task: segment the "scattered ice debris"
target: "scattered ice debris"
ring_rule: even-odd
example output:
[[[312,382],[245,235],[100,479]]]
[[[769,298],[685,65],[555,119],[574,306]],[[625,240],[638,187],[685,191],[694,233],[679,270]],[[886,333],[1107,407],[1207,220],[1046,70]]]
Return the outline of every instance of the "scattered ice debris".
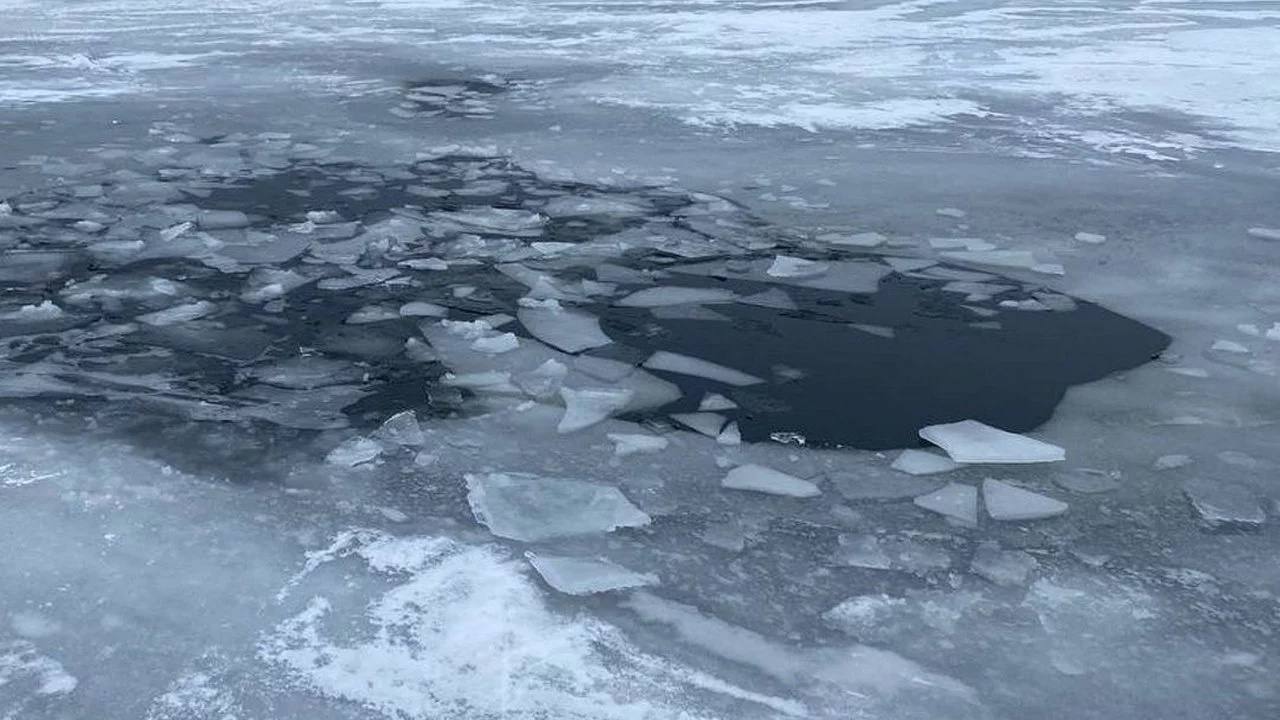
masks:
[[[719,435],[726,422],[726,418],[719,414],[708,412],[698,412],[694,413],[679,413],[671,415],[672,419],[689,428],[704,435],[715,438]]]
[[[403,304],[398,311],[399,315],[405,317],[420,317],[443,318],[448,316],[448,308],[433,303],[422,301],[414,301]]]
[[[656,351],[642,364],[647,369],[664,371],[700,377],[739,387],[757,384],[765,382],[762,378],[702,359],[665,351]]]
[[[327,463],[344,467],[352,467],[373,461],[382,454],[383,448],[379,443],[369,438],[356,436],[343,442],[328,453],[325,459]]]
[[[1107,239],[1105,235],[1098,234],[1082,231],[1075,234],[1074,238],[1076,241],[1088,244],[1103,244]]]
[[[976,487],[963,484],[951,483],[933,492],[914,498],[913,502],[917,506],[970,526],[977,525],[977,512],[978,496]]]
[[[1183,454],[1169,454],[1158,457],[1153,464],[1154,469],[1159,470],[1169,470],[1189,466],[1194,462],[1191,456]]]
[[[466,474],[467,500],[477,520],[497,536],[528,542],[535,542],[551,538],[610,532],[618,528],[638,527],[650,524],[649,516],[630,503],[624,495],[615,488],[572,479],[555,478],[523,473]]]
[[[972,464],[983,463],[998,463],[1013,464],[1065,461],[1065,451],[1061,448],[1036,439],[998,429],[974,420],[965,420],[953,423],[928,426],[919,431],[920,437],[942,448],[955,462]]]
[[[698,409],[701,412],[713,412],[729,410],[739,408],[738,404],[723,395],[716,393],[706,393],[700,401]]]
[[[738,297],[731,291],[727,289],[668,286],[641,289],[616,301],[616,305],[624,307],[640,307],[649,308],[690,304],[709,304],[734,302]]]
[[[962,466],[958,463],[945,456],[936,453],[920,450],[908,449],[901,452],[890,466],[895,470],[913,475],[927,475],[951,471]]]
[[[622,589],[658,585],[658,577],[651,573],[638,573],[622,566],[605,560],[545,555],[525,552],[526,558],[548,585],[560,592],[571,595],[588,595]]]
[[[939,216],[959,219],[966,217],[966,212],[960,209],[952,207],[946,207],[935,210],[935,213]]]
[[[599,319],[593,316],[579,311],[562,309],[558,307],[521,307],[517,312],[517,316],[522,325],[537,339],[565,352],[576,353],[610,344],[613,340],[601,330]]]
[[[1035,558],[1025,552],[1018,550],[1001,550],[998,544],[991,542],[983,542],[977,547],[969,569],[975,574],[997,585],[1008,586],[1025,586],[1028,577],[1039,565]]]
[[[755,464],[746,464],[734,468],[723,478],[721,485],[726,488],[753,491],[769,494],[803,498],[819,496],[821,491],[816,484],[771,468]]]
[[[384,422],[376,432],[375,435],[379,440],[396,445],[407,446],[421,445],[425,440],[425,436],[414,411],[406,410],[394,414]]]
[[[387,307],[376,305],[369,305],[358,309],[352,313],[346,318],[345,323],[353,325],[377,323],[400,319],[402,315],[396,310]]]
[[[635,395],[634,390],[622,388],[592,388],[572,389],[561,386],[559,393],[565,405],[565,411],[557,427],[558,433],[569,433],[578,431],[596,424],[619,412],[629,404]]]
[[[1018,521],[1044,519],[1064,514],[1069,508],[1068,504],[1050,497],[1026,490],[1003,481],[988,478],[983,481],[983,498],[987,512],[992,519],[1000,521]]]
[[[1257,239],[1273,241],[1280,241],[1280,229],[1263,227],[1252,227],[1247,230],[1247,234],[1252,237]]]
[[[765,274],[775,278],[807,278],[825,274],[830,268],[829,264],[792,256],[776,255]]]
[[[1185,483],[1182,488],[1202,526],[1210,530],[1248,530],[1260,528],[1266,519],[1256,494],[1251,490],[1241,485],[1204,478],[1196,478]]]
[[[659,452],[667,448],[670,443],[668,439],[660,436],[635,433],[607,433],[608,439],[614,443],[614,454],[619,457],[623,457],[638,453],[652,453]]]

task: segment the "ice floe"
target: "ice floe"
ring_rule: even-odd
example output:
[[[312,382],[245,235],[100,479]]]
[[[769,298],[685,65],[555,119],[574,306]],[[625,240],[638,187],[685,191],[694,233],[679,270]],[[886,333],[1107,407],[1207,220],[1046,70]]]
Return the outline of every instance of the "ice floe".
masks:
[[[639,573],[605,560],[537,554],[529,552],[526,557],[542,578],[555,590],[570,595],[586,595],[659,584],[657,576],[651,573]]]
[[[820,487],[811,482],[765,466],[754,464],[746,464],[734,468],[721,480],[721,485],[726,488],[753,491],[768,494],[803,498],[821,495]]]
[[[580,480],[548,477],[527,473],[486,473],[466,475],[467,500],[477,520],[497,536],[534,543],[550,538],[609,532],[620,528],[645,526],[650,522],[650,517],[636,507],[617,489]]]
[[[1062,448],[1036,439],[994,428],[974,420],[965,420],[953,423],[928,426],[919,431],[920,437],[942,448],[955,462],[968,464],[987,463],[1017,464],[1030,463],[1055,462],[1065,460],[1065,452]]]

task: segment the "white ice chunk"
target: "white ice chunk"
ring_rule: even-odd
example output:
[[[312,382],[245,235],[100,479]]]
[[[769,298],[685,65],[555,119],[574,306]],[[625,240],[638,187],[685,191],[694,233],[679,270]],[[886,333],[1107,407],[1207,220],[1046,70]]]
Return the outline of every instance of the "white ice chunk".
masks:
[[[854,323],[850,326],[858,330],[869,334],[888,339],[892,339],[896,337],[896,330],[892,327],[868,324]]]
[[[931,452],[913,449],[907,449],[902,452],[890,466],[895,470],[913,475],[926,475],[951,471],[963,465],[944,456]]]
[[[420,445],[425,441],[425,437],[415,413],[411,409],[394,414],[383,423],[375,434],[378,439],[392,444],[405,446]]]
[[[1247,230],[1247,234],[1254,238],[1273,241],[1280,241],[1280,229],[1261,227],[1252,227]]]
[[[0,320],[24,322],[38,322],[58,319],[64,316],[64,311],[51,301],[45,300],[38,304],[23,305],[16,310],[0,314]]]
[[[599,319],[585,313],[566,309],[521,307],[517,312],[517,316],[521,323],[535,338],[566,352],[573,353],[610,344],[613,340],[601,330]]]
[[[1249,349],[1242,344],[1231,340],[1219,339],[1214,341],[1209,350],[1220,352],[1224,352],[1236,354],[1245,354],[1249,353]]]
[[[1008,521],[1031,520],[1047,518],[1063,514],[1068,511],[1068,504],[1050,497],[1029,491],[999,480],[988,478],[983,481],[983,497],[988,514],[995,520]]]
[[[948,250],[978,252],[995,250],[997,246],[981,238],[961,237],[957,238],[930,238],[929,243],[932,248],[939,250]]]
[[[587,595],[617,590],[658,584],[657,576],[650,573],[638,573],[617,564],[603,560],[545,555],[537,555],[530,552],[525,554],[531,564],[548,584],[557,591],[571,595]]]
[[[1020,250],[989,250],[979,251],[958,250],[940,253],[946,258],[963,262],[1001,267],[1030,269],[1040,264],[1032,252]],[[1059,274],[1055,272],[1049,274]]]
[[[624,527],[639,527],[649,524],[651,518],[632,504],[615,488],[572,479],[555,478],[523,473],[466,474],[468,491],[467,500],[477,520],[497,536],[528,542],[535,542],[551,538],[608,532]]]
[[[966,212],[960,209],[952,207],[945,207],[935,210],[935,212],[938,216],[954,218],[958,219],[966,217]]]
[[[814,277],[826,273],[830,268],[829,264],[792,256],[777,255],[765,273],[773,278],[805,278]]]
[[[1065,452],[1062,448],[1025,436],[1012,433],[995,428],[974,420],[965,420],[960,422],[928,426],[919,431],[920,437],[942,448],[954,461],[962,463],[1009,463],[1016,464],[1065,461]]]
[[[519,347],[519,343],[517,337],[512,333],[508,332],[475,339],[471,344],[471,348],[480,352],[491,354],[500,354],[512,351]]]
[[[764,379],[705,360],[666,351],[657,351],[642,364],[645,368],[701,377],[736,386],[744,386],[763,383]]]
[[[1103,244],[1107,239],[1105,235],[1097,234],[1083,231],[1081,232],[1077,232],[1074,237],[1076,241],[1088,244]]]
[[[343,442],[328,453],[325,460],[330,464],[346,467],[352,467],[373,461],[382,454],[382,446],[374,440],[364,437],[354,437]]]
[[[241,211],[229,210],[202,210],[196,220],[200,228],[204,230],[210,230],[233,229],[247,227],[250,223],[249,217]]]
[[[1038,568],[1039,564],[1034,557],[1020,550],[1001,550],[997,543],[985,542],[978,545],[969,569],[977,575],[997,585],[1010,586],[1020,586],[1025,584],[1029,574]]]
[[[977,525],[977,489],[969,485],[951,483],[931,493],[913,499],[914,504],[924,509],[932,511],[969,525]]]
[[[664,437],[652,435],[633,433],[608,433],[607,437],[615,444],[614,453],[618,458],[638,453],[649,453],[658,452],[665,449],[669,446],[669,440]]]
[[[433,303],[422,301],[413,301],[404,304],[399,309],[399,315],[406,317],[429,317],[442,318],[447,317],[449,310],[445,307]]]
[[[358,309],[346,318],[345,323],[354,325],[363,324],[369,324],[401,319],[402,316],[399,312],[390,308],[374,305],[368,305]]]
[[[716,437],[717,442],[722,445],[735,446],[740,445],[742,441],[740,429],[737,422],[729,422]]]
[[[1181,454],[1167,454],[1159,457],[1155,460],[1153,465],[1156,470],[1167,470],[1179,468],[1191,465],[1194,461],[1189,455]]]
[[[822,491],[813,483],[765,466],[754,464],[746,464],[733,469],[723,478],[721,485],[726,488],[753,491],[769,494],[803,498],[819,496]]]
[[[723,395],[716,393],[706,393],[700,402],[698,410],[702,412],[714,412],[735,409],[739,407],[738,404]]]
[[[216,305],[207,301],[199,301],[179,305],[159,311],[144,314],[137,317],[137,321],[154,326],[166,326],[191,321],[207,316],[217,309]]]
[[[561,387],[560,394],[565,404],[565,412],[557,427],[558,433],[568,433],[587,428],[600,422],[625,408],[635,395],[634,390],[619,388],[593,388],[573,389]]]
[[[887,239],[884,235],[876,232],[863,232],[854,234],[832,233],[826,233],[817,235],[816,240],[836,245],[868,248],[877,247],[885,243]]]
[[[669,286],[642,289],[618,300],[617,305],[627,307],[660,307],[687,304],[703,304],[732,302],[737,298],[733,292],[725,289]]]
[[[704,412],[682,413],[670,415],[674,420],[704,435],[717,438],[727,419],[717,413]]]

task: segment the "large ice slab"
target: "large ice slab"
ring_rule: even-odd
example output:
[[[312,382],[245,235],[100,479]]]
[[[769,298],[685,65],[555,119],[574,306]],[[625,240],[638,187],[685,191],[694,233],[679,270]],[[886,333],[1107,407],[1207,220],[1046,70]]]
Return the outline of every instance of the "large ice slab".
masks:
[[[602,560],[537,554],[529,552],[525,556],[542,578],[555,590],[570,595],[588,595],[622,589],[656,585],[659,579],[653,573],[639,573],[614,563]]]
[[[1068,504],[1050,497],[1023,489],[1003,481],[988,478],[983,481],[983,498],[988,514],[995,520],[1014,521],[1042,519],[1064,514],[1069,508]]]
[[[1065,452],[1063,448],[1032,438],[998,429],[974,420],[965,420],[959,422],[928,426],[919,431],[920,437],[942,448],[955,461],[961,463],[998,463],[1013,464],[1065,461]]]
[[[701,377],[736,386],[746,386],[766,382],[762,378],[712,362],[689,356],[665,351],[656,351],[642,364],[645,368]]]
[[[732,469],[723,479],[721,485],[726,488],[753,491],[769,494],[803,498],[821,495],[821,490],[813,483],[765,466],[754,464],[747,464]]]
[[[626,307],[659,307],[689,304],[726,303],[735,301],[736,296],[732,291],[713,288],[698,288],[674,286],[641,289],[618,300],[616,305]]]
[[[559,433],[568,433],[578,431],[594,425],[619,412],[629,404],[634,396],[634,391],[623,388],[591,388],[573,389],[562,387],[560,393],[565,405],[565,412],[557,427]]]
[[[537,339],[565,352],[573,353],[610,344],[612,339],[602,331],[598,318],[581,312],[554,307],[521,307],[516,314],[521,324]]]
[[[634,505],[617,489],[580,480],[548,477],[525,473],[496,473],[466,474],[468,502],[478,522],[486,526],[495,535],[520,541],[535,542],[551,538],[610,532],[619,528],[644,526],[650,522],[650,517]]]

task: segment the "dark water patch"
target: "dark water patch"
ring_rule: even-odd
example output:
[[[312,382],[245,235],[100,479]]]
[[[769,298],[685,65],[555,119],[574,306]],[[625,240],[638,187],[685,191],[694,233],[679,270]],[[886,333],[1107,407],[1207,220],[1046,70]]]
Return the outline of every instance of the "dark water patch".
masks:
[[[1077,301],[1074,311],[1006,311],[998,313],[999,328],[974,326],[980,319],[962,305],[961,295],[941,292],[939,281],[893,275],[884,278],[875,294],[861,295],[791,287],[785,289],[800,309],[791,311],[736,304],[711,305],[730,322],[656,318],[646,309],[602,306],[604,331],[622,343],[649,351],[665,350],[703,359],[767,379],[767,384],[738,388],[692,376],[655,371],[684,390],[685,397],[662,412],[693,412],[706,392],[724,393],[743,407],[725,414],[739,423],[744,441],[762,441],[777,433],[798,433],[814,445],[885,449],[918,445],[917,429],[930,424],[972,418],[1016,432],[1031,430],[1048,420],[1067,388],[1146,363],[1168,346],[1167,335],[1094,304]],[[762,283],[720,280],[682,280],[680,286],[727,288],[744,295],[769,289]],[[854,323],[893,329],[893,337],[885,337],[855,328]]]

